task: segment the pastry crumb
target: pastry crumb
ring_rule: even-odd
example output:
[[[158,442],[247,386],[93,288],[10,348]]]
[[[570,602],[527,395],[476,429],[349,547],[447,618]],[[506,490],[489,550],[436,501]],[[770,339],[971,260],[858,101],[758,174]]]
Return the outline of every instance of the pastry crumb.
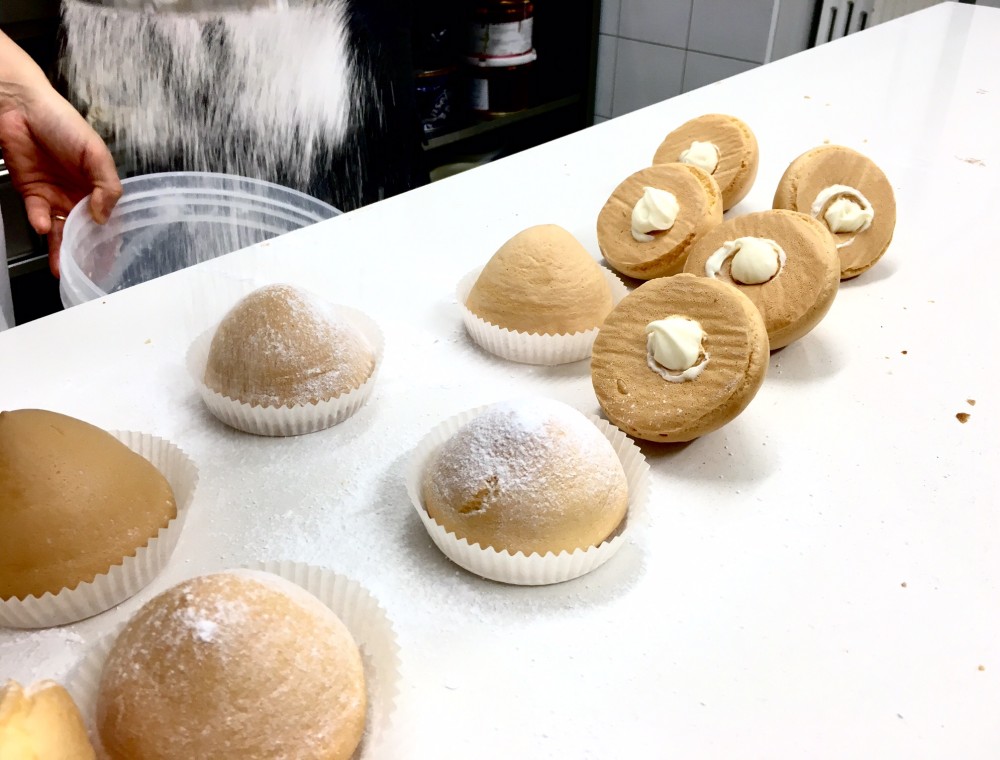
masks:
[[[986,670],[984,669],[986,669],[984,665],[980,664],[977,669],[981,672]]]
[[[824,138],[823,140],[823,144],[830,144],[831,142],[830,138]]]
[[[809,95],[803,95],[804,99],[809,100],[811,99],[811,96]]]
[[[151,338],[147,338],[144,342],[144,345],[149,345],[152,343],[152,339]]]
[[[967,423],[971,415],[968,413],[962,412],[958,412],[955,416],[958,421],[963,424]]]
[[[901,354],[903,355],[907,355],[908,353],[908,351],[906,350],[901,350]]]
[[[901,584],[900,584],[902,588],[907,588],[907,582],[903,581],[905,582],[901,582]]]
[[[978,158],[972,157],[964,157],[955,156],[959,160],[968,164],[978,166],[984,167],[986,166],[985,162]]]
[[[975,406],[976,404],[976,400],[971,398],[967,399],[966,400],[967,404],[971,406]]]

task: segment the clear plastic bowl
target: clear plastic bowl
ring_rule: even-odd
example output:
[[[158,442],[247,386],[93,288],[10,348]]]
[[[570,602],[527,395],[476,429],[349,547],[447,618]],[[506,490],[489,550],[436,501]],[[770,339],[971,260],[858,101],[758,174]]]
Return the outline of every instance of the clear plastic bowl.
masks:
[[[84,198],[66,219],[60,257],[60,292],[62,303],[67,308],[246,247],[338,215],[338,209],[303,193],[267,182],[222,174],[194,172],[180,172],[144,175],[123,180],[123,195],[105,226],[94,223]]]

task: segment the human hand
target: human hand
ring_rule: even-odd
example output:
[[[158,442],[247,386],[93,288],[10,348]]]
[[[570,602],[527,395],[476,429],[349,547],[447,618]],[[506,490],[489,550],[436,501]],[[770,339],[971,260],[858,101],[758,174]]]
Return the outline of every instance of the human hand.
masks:
[[[18,100],[18,106],[0,112],[0,145],[14,185],[24,198],[30,224],[38,234],[48,236],[50,270],[57,276],[59,272],[59,253],[65,216],[86,194],[91,193],[89,208],[95,222],[105,223],[123,191],[112,156],[102,140],[73,107],[45,82],[25,90]]]

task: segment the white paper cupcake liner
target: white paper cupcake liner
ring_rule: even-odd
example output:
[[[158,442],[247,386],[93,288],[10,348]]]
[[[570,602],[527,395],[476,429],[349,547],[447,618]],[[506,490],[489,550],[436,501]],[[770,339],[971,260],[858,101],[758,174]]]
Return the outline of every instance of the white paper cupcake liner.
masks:
[[[165,565],[177,543],[192,501],[198,479],[197,467],[183,451],[171,442],[145,433],[126,431],[110,431],[112,435],[153,464],[165,477],[173,490],[177,511],[176,517],[143,547],[93,580],[71,589],[64,589],[54,595],[48,591],[41,597],[30,596],[24,599],[0,600],[0,626],[19,628],[43,628],[63,625],[88,618],[110,609],[131,597],[151,582]]]
[[[622,546],[629,529],[641,521],[646,509],[650,493],[649,466],[639,447],[615,426],[594,416],[587,416],[611,443],[621,462],[627,479],[629,494],[626,516],[613,534],[598,546],[568,552],[524,555],[521,551],[511,555],[507,549],[499,552],[492,547],[481,547],[478,543],[470,545],[467,539],[459,538],[431,517],[424,508],[421,492],[422,476],[431,457],[439,446],[456,434],[462,426],[492,406],[486,405],[462,413],[439,424],[419,443],[412,453],[406,479],[407,490],[412,503],[432,540],[449,559],[470,572],[490,580],[519,585],[544,585],[558,583],[579,577],[599,567],[612,558]]]
[[[482,270],[481,266],[461,278],[456,290],[456,296],[466,329],[475,342],[489,352],[506,359],[522,363],[541,365],[557,365],[579,361],[590,357],[599,328],[572,334],[532,334],[510,330],[495,325],[475,315],[466,305],[468,297]],[[614,273],[601,268],[611,290],[613,304],[617,305],[628,293],[627,287]]]
[[[231,398],[209,388],[203,380],[215,327],[205,331],[192,343],[187,355],[187,366],[205,404],[220,421],[236,429],[253,434],[267,436],[293,436],[307,434],[331,427],[351,417],[368,401],[374,389],[384,350],[384,337],[377,324],[363,312],[349,307],[337,305],[330,307],[333,315],[356,328],[366,339],[374,352],[374,366],[367,380],[359,387],[335,398],[313,404],[273,407],[254,406]]]
[[[365,731],[358,749],[353,756],[354,760],[376,756],[387,745],[399,690],[399,650],[392,622],[375,597],[358,582],[327,569],[289,561],[255,562],[238,569],[269,572],[295,584],[314,596],[336,614],[344,624],[361,651],[368,699]],[[126,622],[122,622],[94,644],[72,672],[67,688],[80,709],[99,757],[106,758],[95,725],[97,700],[104,663]]]

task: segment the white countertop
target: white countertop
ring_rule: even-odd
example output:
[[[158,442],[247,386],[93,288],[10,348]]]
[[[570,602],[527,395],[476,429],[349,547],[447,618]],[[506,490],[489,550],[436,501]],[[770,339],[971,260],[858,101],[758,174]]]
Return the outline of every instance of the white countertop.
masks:
[[[258,559],[298,559],[328,566],[362,581],[385,604],[399,631],[404,679],[393,731],[408,758],[996,757],[1000,743],[1000,445],[997,259],[1000,247],[1000,11],[949,3],[758,69],[471,172],[213,262],[0,334],[0,408],[49,407],[104,426],[157,433],[183,446],[200,466],[202,481],[180,544],[167,569],[151,587],[116,610],[58,631],[0,633],[0,680],[65,676],[90,643],[156,593],[185,577]],[[873,270],[844,285],[828,317],[812,334],[772,356],[766,384],[744,414],[728,426],[685,447],[644,446],[655,480],[650,520],[609,564],[583,579],[552,587],[519,589],[483,581],[451,565],[431,543],[406,497],[402,475],[410,449],[436,422],[467,408],[531,391],[557,396],[588,413],[598,412],[586,362],[553,369],[522,366],[492,358],[469,344],[454,302],[453,284],[518,230],[536,223],[561,223],[598,256],[594,221],[608,194],[623,177],[647,164],[663,135],[690,117],[715,110],[739,115],[756,131],[762,155],[758,182],[736,213],[769,208],[777,181],[792,158],[826,140],[855,147],[880,163],[897,192],[898,226],[888,254]],[[387,333],[386,357],[373,399],[358,415],[332,430],[296,439],[261,439],[228,430],[208,415],[184,369],[184,352],[200,327],[189,315],[207,273],[242,271],[296,283],[368,312]]]

